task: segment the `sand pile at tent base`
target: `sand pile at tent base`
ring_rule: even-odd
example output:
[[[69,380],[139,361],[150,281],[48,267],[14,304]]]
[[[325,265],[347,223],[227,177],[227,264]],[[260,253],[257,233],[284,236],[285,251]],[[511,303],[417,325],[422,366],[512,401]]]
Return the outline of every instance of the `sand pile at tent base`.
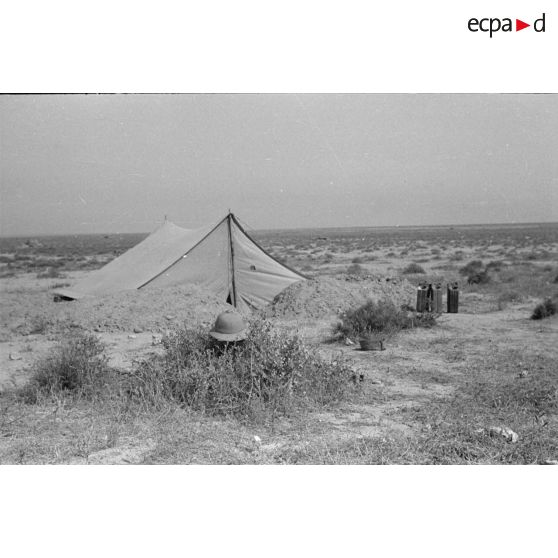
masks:
[[[362,281],[352,281],[348,278],[321,278],[297,283],[289,287],[277,296],[270,307],[265,310],[266,315],[272,317],[301,317],[320,318],[338,314],[343,311],[360,305],[369,300],[389,299],[397,305],[414,304],[415,289],[407,280],[385,277],[377,277]]]
[[[193,327],[212,323],[218,314],[231,306],[201,288],[194,286],[179,286],[126,291],[109,296],[71,301],[54,302],[52,293],[38,293],[23,308],[20,303],[17,319],[13,316],[11,331],[18,334],[35,333],[39,328],[41,333],[61,333],[76,329],[91,331],[108,332],[141,330],[159,332],[187,324]]]

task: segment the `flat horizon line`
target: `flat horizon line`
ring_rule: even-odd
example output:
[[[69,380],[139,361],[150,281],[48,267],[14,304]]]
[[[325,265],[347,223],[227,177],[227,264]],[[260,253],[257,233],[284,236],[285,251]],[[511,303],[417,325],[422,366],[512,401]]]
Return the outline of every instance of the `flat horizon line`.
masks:
[[[447,228],[502,227],[531,226],[539,226],[558,225],[558,221],[524,222],[479,223],[457,224],[413,225],[375,225],[335,226],[300,227],[284,228],[258,229],[252,227],[241,219],[241,223],[251,232],[264,233],[274,232],[305,231],[317,230],[322,231],[365,229],[422,229]],[[53,234],[49,233],[5,235],[0,235],[0,239],[17,238],[38,238],[53,237],[76,236],[94,236],[101,235],[105,236],[116,235],[138,235],[142,234],[149,235],[152,231],[137,231],[133,232],[91,232],[57,233]],[[174,224],[178,224],[178,222],[170,220]]]

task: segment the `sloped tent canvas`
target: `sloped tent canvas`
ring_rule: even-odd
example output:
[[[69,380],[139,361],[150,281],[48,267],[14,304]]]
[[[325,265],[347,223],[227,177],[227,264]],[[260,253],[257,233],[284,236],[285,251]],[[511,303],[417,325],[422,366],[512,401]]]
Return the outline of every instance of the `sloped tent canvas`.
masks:
[[[271,302],[276,295],[293,283],[306,278],[277,261],[263,250],[244,230],[232,212],[215,226],[198,229],[184,229],[167,221],[144,240],[100,269],[90,274],[71,288],[58,290],[53,294],[69,299],[78,299],[112,294],[120,291],[185,284],[196,284],[208,290],[224,300],[228,300],[239,309],[260,308]]]

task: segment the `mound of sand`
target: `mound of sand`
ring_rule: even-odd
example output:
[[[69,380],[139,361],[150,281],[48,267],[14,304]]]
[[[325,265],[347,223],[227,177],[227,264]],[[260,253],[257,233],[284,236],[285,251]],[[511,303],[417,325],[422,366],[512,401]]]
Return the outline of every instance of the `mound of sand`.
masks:
[[[146,289],[122,292],[107,297],[86,299],[68,302],[53,302],[53,292],[36,283],[24,290],[15,283],[12,289],[0,293],[0,305],[3,310],[0,314],[0,340],[7,340],[15,335],[68,333],[75,329],[98,332],[131,332],[135,330],[162,332],[186,324],[193,327],[210,325],[219,313],[232,307],[212,294],[196,286],[183,286]],[[405,280],[380,277],[354,278],[342,276],[338,278],[319,278],[296,283],[278,295],[272,304],[262,312],[269,318],[294,318],[301,317],[318,318],[330,316],[371,299],[389,298],[397,304],[414,303],[415,288]]]
[[[397,305],[414,303],[415,289],[407,280],[384,277],[370,277],[365,280],[353,281],[348,277],[340,278],[318,278],[293,284],[277,296],[270,307],[265,312],[268,317],[299,317],[320,318],[337,314],[348,309],[362,304],[368,300],[390,299]]]

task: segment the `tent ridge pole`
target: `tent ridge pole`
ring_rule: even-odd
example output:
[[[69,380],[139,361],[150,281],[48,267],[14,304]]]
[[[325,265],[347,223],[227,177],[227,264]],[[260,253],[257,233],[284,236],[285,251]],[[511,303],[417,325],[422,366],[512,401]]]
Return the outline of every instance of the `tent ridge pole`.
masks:
[[[235,280],[234,252],[234,248],[232,236],[231,219],[231,214],[230,212],[227,219],[228,223],[229,242],[230,248],[231,267],[232,287],[232,302],[234,307],[237,308],[237,296]]]

